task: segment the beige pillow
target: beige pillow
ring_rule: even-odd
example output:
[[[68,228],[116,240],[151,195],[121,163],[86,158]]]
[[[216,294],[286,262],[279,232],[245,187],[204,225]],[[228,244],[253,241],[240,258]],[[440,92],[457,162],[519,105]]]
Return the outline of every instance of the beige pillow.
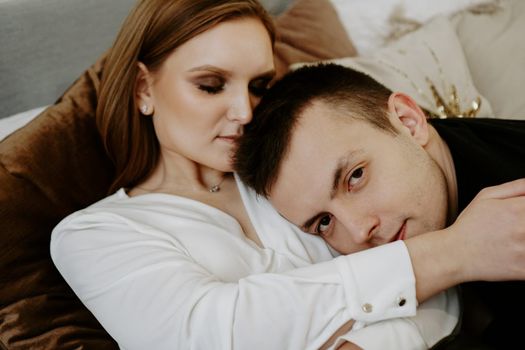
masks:
[[[366,57],[350,57],[328,61],[343,65],[368,74],[393,91],[398,91],[406,93],[413,97],[423,109],[433,115],[440,116],[467,116],[470,112],[477,117],[493,117],[492,109],[489,103],[477,90],[472,80],[462,49],[455,32],[449,20],[444,17],[437,17],[417,30],[406,35]],[[457,100],[450,98],[455,88]]]
[[[462,45],[465,57],[471,72],[473,81],[480,92],[490,101],[495,117],[502,118],[525,119],[525,95],[522,90],[525,82],[525,22],[525,1],[521,0],[498,1],[497,8],[490,6],[472,11],[463,11],[452,18],[452,22],[456,29],[457,35]]]
[[[357,50],[359,55],[369,55],[392,40],[417,28],[435,16],[452,14],[468,7],[497,0],[446,0],[432,1],[410,0],[375,0],[371,1],[355,0],[331,0],[338,13],[347,32]]]

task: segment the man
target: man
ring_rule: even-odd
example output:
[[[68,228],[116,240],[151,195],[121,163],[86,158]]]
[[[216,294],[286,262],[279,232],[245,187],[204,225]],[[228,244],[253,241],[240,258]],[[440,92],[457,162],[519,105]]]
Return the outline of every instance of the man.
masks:
[[[236,156],[236,165],[240,178],[259,193],[266,196],[283,216],[306,232],[320,236],[339,253],[346,254],[404,239],[414,266],[417,295],[420,300],[455,283],[484,280],[524,279],[525,217],[525,157],[525,121],[514,121],[479,119],[451,119],[427,121],[426,115],[412,98],[401,93],[393,93],[366,75],[335,65],[320,65],[302,68],[291,73],[273,86],[254,112],[254,120],[246,129]],[[510,344],[520,336],[509,319],[511,313],[520,314],[525,308],[522,301],[525,290],[522,282],[468,285],[468,302],[479,301],[489,316],[484,318],[486,322],[478,325],[487,344],[500,347],[504,341]],[[506,306],[501,303],[512,299],[513,304]]]

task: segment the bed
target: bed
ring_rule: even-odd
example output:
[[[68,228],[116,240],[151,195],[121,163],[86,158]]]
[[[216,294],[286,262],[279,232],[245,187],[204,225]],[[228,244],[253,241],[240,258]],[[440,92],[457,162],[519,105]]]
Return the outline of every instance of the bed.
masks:
[[[117,345],[76,297],[53,266],[48,249],[51,230],[63,217],[104,197],[112,175],[112,165],[105,155],[93,119],[104,55],[134,0],[47,0],[0,0],[0,104],[0,263],[0,349],[118,349]],[[525,31],[525,2],[518,0],[455,0],[441,2],[414,0],[265,0],[264,4],[275,17],[279,36],[276,46],[276,65],[279,74],[300,64],[329,60],[366,72],[390,88],[410,93],[430,115],[441,117],[492,117],[525,118],[525,100],[520,86],[525,80],[525,42],[521,37]],[[450,91],[456,91],[456,99],[449,99]]]

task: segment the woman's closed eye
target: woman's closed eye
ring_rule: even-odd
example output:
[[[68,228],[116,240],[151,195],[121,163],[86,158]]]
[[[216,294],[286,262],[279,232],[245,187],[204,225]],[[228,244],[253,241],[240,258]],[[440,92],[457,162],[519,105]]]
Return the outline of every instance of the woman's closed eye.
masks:
[[[212,76],[214,77],[207,77],[199,79],[196,82],[197,88],[209,94],[216,94],[224,90],[225,84],[225,82],[223,78]]]

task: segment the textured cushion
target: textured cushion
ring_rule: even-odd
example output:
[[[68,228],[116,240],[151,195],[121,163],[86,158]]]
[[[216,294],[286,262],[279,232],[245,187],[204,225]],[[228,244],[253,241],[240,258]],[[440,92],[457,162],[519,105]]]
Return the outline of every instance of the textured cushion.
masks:
[[[523,84],[525,80],[525,41],[522,37],[525,33],[525,0],[503,0],[498,2],[497,7],[493,8],[490,4],[485,8],[480,8],[475,11],[463,11],[452,18],[454,24],[466,58],[474,82],[479,91],[490,101],[495,117],[519,119],[525,119],[525,100],[523,92]]]
[[[50,231],[64,216],[89,204],[105,195],[111,176],[111,166],[106,157],[95,127],[93,113],[101,66],[100,62],[84,73],[55,105],[51,106],[27,125],[9,136],[0,143],[0,250],[0,277],[2,281],[0,291],[0,341],[9,349],[71,349],[83,345],[85,349],[115,349],[116,345],[65,283],[53,265],[49,253]]]
[[[15,349],[118,349],[116,344],[77,298],[56,270],[49,255],[49,241],[52,228],[65,216],[90,204],[105,196],[112,177],[112,166],[104,151],[95,125],[94,114],[100,77],[103,64],[103,59],[82,75],[57,103],[48,108],[28,124],[5,138],[0,144],[0,279],[0,348]],[[302,60],[331,58],[353,54],[352,47],[345,34],[337,23],[337,15],[327,0],[300,0],[277,20],[278,31],[281,35],[276,47],[280,72],[286,71],[288,64]],[[336,36],[329,33],[334,28]]]
[[[479,97],[481,102],[480,108],[475,117],[489,117],[493,115],[490,104],[478,91],[474,85],[460,44],[453,27],[447,17],[437,17],[417,30],[402,37],[398,40],[376,51],[372,55],[365,57],[351,57],[329,61],[344,65],[365,73],[371,76],[391,90],[403,92],[413,97],[423,109],[434,115],[443,115],[439,105],[445,105],[454,109],[450,96],[455,86],[459,100],[457,113],[444,112],[449,116],[457,116],[470,110],[474,101]],[[436,89],[437,93],[446,103],[440,104],[433,93],[432,86]]]
[[[360,55],[368,55],[389,42],[391,38],[414,28],[436,16],[452,14],[466,7],[497,0],[446,0],[432,1],[410,0],[375,0],[371,1],[357,0],[330,0],[336,9],[346,31]]]

